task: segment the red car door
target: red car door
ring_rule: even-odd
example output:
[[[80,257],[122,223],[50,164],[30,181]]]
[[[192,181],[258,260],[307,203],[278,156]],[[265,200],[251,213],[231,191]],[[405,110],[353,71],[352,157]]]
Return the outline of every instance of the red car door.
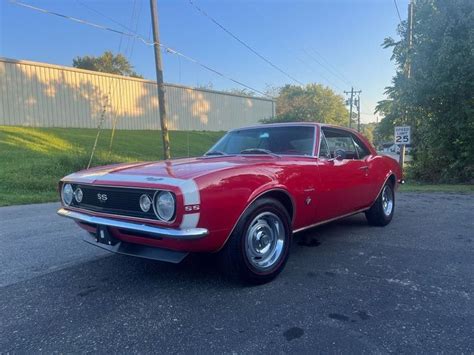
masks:
[[[322,127],[323,133],[321,136],[321,143],[323,146],[320,150],[319,158],[317,164],[319,180],[319,188],[316,194],[318,197],[315,204],[316,212],[316,222],[322,221],[330,219],[354,212],[367,206],[370,193],[369,167],[364,157],[360,159],[351,132],[334,128]],[[334,152],[338,149],[342,149],[345,153],[345,158],[341,160],[335,159]]]
[[[363,187],[360,191],[360,209],[369,206],[373,201],[374,196],[378,193],[377,190],[379,187],[378,180],[376,176],[377,171],[373,171],[374,167],[373,160],[374,156],[372,155],[371,151],[362,140],[357,137],[356,135],[352,134],[353,141],[358,155],[358,159],[364,163],[360,169],[364,170],[365,176]]]

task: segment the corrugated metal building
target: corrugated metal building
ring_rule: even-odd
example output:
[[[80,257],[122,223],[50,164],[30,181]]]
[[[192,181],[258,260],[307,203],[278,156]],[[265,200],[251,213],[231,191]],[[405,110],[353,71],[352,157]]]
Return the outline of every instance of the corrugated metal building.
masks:
[[[130,129],[160,129],[156,82],[41,63],[0,58],[0,125],[14,125],[38,127],[62,127],[95,128],[103,115],[105,128]],[[171,84],[166,84],[166,96],[169,130],[199,130],[220,131],[257,123],[263,119],[273,117],[276,108],[272,100],[238,95],[210,90],[198,89]]]

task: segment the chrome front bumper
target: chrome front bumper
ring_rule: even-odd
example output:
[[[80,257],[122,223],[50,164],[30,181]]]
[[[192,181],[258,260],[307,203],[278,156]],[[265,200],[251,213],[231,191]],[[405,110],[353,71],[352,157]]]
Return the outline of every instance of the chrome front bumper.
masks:
[[[193,240],[203,238],[209,234],[208,230],[203,228],[175,229],[170,229],[157,226],[146,225],[133,222],[129,222],[107,218],[93,216],[74,211],[70,211],[63,208],[60,208],[57,212],[58,215],[69,218],[79,222],[116,228],[148,235],[149,237],[158,239],[167,238],[179,240]]]

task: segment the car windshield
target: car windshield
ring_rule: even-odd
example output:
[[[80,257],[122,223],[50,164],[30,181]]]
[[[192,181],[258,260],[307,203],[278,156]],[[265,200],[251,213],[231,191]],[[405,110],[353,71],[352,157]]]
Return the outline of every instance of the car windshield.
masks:
[[[205,154],[208,155],[224,155],[247,154],[267,154],[290,155],[312,155],[314,146],[315,128],[312,126],[284,126],[280,127],[263,127],[235,130],[228,133]]]

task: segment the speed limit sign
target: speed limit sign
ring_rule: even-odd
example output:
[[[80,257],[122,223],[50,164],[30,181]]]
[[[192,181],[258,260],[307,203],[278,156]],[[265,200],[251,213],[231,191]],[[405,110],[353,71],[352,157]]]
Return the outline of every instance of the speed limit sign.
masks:
[[[409,126],[398,126],[400,127],[395,127],[395,144],[400,145],[404,145],[411,144],[411,127]]]

